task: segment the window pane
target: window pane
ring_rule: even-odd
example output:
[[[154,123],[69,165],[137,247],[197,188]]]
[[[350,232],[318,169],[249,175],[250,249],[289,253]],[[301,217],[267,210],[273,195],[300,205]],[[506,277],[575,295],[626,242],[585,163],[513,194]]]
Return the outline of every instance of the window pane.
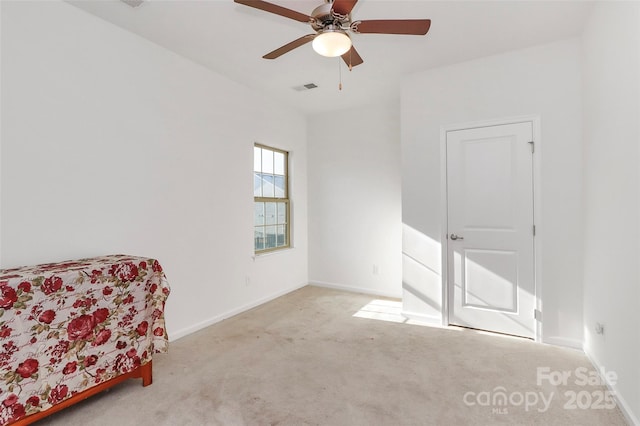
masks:
[[[274,173],[278,175],[284,175],[285,173],[285,169],[284,154],[280,152],[274,152]]]
[[[265,173],[273,173],[274,168],[273,159],[273,151],[268,150],[264,149],[263,151],[262,149],[262,172]]]
[[[260,172],[261,170],[261,165],[262,161],[261,156],[262,149],[258,147],[254,147],[254,171],[256,172]]]
[[[277,203],[277,224],[284,224],[288,221],[286,217],[287,207],[286,203]]]
[[[255,250],[263,250],[265,247],[264,228],[262,227],[256,227],[254,233]]]
[[[272,248],[276,247],[276,226],[266,226],[265,229],[266,231],[266,235],[265,248]]]
[[[256,202],[255,204],[254,221],[254,225],[259,226],[259,225],[263,225],[265,224],[265,220],[264,203],[260,202]]]
[[[254,173],[254,197],[258,197],[262,196],[262,177],[260,173]]]
[[[275,197],[282,198],[286,197],[285,196],[285,180],[284,176],[275,176],[274,179],[274,183]]]
[[[282,225],[278,225],[280,226],[277,226],[277,245],[278,247],[285,246],[287,241],[286,236],[286,226]]]
[[[271,225],[276,224],[276,203],[265,203],[266,206],[265,211],[265,215],[266,223],[267,225]]]
[[[264,175],[263,173],[262,177],[263,197],[274,197],[275,195],[274,180],[274,176],[272,175]]]
[[[256,253],[288,247],[291,243],[288,190],[288,181],[287,177],[288,169],[288,153],[255,144],[254,149],[254,245]]]

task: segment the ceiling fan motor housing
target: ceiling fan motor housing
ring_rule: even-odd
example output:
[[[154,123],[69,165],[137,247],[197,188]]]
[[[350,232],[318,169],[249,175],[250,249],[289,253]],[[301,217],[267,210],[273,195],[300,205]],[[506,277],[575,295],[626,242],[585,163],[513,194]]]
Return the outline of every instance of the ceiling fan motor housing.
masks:
[[[319,31],[330,25],[334,25],[340,28],[344,29],[348,28],[350,20],[350,15],[343,16],[332,12],[333,1],[327,1],[326,3],[314,9],[310,15],[314,18],[311,22],[311,26],[315,31]],[[343,27],[347,24],[346,28]]]

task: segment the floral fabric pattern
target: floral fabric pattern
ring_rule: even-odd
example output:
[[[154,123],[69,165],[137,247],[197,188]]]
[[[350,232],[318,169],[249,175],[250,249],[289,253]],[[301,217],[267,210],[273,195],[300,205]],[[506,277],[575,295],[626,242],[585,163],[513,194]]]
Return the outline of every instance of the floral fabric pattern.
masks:
[[[11,269],[0,270],[0,406],[0,425],[5,425],[30,414],[45,410],[86,389],[133,370],[150,361],[153,353],[167,352],[168,340],[164,320],[164,305],[170,289],[160,264],[154,259],[121,255],[113,255],[74,261]]]

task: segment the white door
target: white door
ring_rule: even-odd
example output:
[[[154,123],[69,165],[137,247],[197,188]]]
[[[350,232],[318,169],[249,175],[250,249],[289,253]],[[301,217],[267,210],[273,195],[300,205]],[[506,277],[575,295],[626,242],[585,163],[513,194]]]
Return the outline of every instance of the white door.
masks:
[[[447,174],[447,209],[448,221],[447,244],[449,315],[449,323],[469,327],[534,338],[535,334],[534,230],[533,209],[533,178],[532,155],[533,128],[531,122],[518,123],[446,132]]]

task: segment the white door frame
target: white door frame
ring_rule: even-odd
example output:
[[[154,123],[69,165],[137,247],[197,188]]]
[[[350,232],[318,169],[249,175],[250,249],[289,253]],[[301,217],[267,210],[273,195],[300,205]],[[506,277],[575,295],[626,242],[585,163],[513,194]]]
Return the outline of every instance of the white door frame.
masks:
[[[534,220],[536,232],[534,239],[534,270],[535,304],[538,311],[543,312],[542,299],[542,276],[541,261],[542,247],[541,240],[543,233],[542,221],[541,172],[540,160],[542,151],[541,122],[539,115],[520,116],[440,126],[440,142],[441,216],[441,244],[442,310],[442,325],[447,327],[450,323],[448,268],[448,213],[447,174],[447,149],[446,140],[448,132],[460,130],[528,122],[532,124],[534,144],[533,165],[533,174]],[[535,321],[535,342],[542,342],[542,336],[543,330],[541,317]]]

